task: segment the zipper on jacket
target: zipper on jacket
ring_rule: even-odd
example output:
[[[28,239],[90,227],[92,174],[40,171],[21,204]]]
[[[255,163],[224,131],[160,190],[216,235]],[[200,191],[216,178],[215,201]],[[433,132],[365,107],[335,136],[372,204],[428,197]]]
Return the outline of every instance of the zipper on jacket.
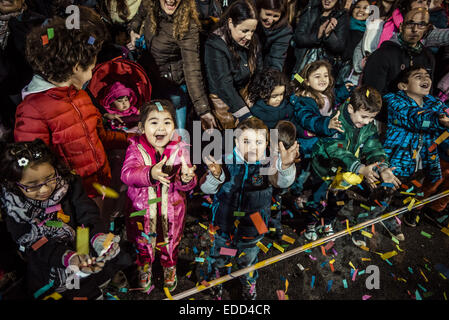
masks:
[[[90,138],[90,135],[87,129],[85,122],[82,117],[81,113],[79,110],[71,100],[70,103],[74,109],[75,109],[79,116],[81,121],[81,123],[85,132],[87,139],[92,150],[97,167],[97,171],[98,170],[101,168],[98,161],[97,154]]]

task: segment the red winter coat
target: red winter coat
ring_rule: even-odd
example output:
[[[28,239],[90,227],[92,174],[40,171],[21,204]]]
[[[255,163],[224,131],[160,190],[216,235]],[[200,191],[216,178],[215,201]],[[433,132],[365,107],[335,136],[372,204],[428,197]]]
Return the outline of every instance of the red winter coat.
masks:
[[[127,136],[124,132],[105,131],[100,114],[88,95],[84,90],[78,90],[73,87],[54,87],[39,76],[35,76],[30,84],[25,88],[23,93],[24,99],[17,109],[14,136],[16,142],[23,141],[32,141],[37,138],[41,139],[48,145],[79,175],[83,178],[83,184],[89,196],[99,195],[92,187],[93,181],[106,185],[110,184],[111,172],[105,149],[127,148]]]

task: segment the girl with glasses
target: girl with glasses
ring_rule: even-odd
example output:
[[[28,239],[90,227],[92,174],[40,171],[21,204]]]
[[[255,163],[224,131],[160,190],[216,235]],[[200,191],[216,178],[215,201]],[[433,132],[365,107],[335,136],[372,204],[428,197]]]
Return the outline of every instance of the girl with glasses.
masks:
[[[94,201],[87,196],[83,188],[80,177],[73,174],[54,156],[42,140],[38,139],[32,142],[9,143],[3,150],[0,162],[0,205],[9,232],[27,261],[27,293],[37,299],[41,299],[56,292],[63,298],[72,300],[76,296],[91,299],[102,298],[101,285],[107,282],[119,271],[132,264],[132,258],[119,247],[120,236],[116,236],[106,242],[107,228]],[[79,226],[88,227],[88,239],[92,248],[89,254],[76,253],[76,231]],[[75,280],[69,279],[72,274],[80,280],[78,288]]]

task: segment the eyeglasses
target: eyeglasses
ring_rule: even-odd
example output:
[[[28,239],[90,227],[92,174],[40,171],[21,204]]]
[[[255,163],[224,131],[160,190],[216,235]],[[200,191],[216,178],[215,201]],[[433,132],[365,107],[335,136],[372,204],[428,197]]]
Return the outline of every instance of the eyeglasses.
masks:
[[[410,29],[414,28],[412,27],[414,26],[418,27],[416,28],[422,30],[428,27],[429,23],[425,22],[419,22],[419,23],[411,21],[408,21],[404,23],[405,27]]]
[[[41,184],[36,185],[32,186],[26,186],[16,182],[16,184],[20,187],[26,192],[37,192],[44,186],[54,185],[58,184],[61,180],[61,178],[56,172],[56,176],[47,180]]]

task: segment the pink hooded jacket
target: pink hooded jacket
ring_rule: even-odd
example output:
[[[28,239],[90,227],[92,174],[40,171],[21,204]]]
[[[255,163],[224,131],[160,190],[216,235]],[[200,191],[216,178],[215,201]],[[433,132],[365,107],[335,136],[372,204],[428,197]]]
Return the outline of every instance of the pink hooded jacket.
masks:
[[[191,165],[187,144],[177,139],[166,146],[161,158],[167,156],[166,166],[173,166],[169,177],[171,181],[169,188],[149,177],[153,165],[157,163],[156,156],[156,151],[148,142],[145,135],[130,137],[130,145],[127,150],[121,173],[121,179],[128,187],[127,193],[132,207],[127,220],[127,227],[128,239],[137,243],[137,247],[140,253],[149,258],[138,261],[139,265],[154,261],[156,245],[161,251],[161,264],[166,267],[176,264],[177,256],[177,249],[183,232],[184,220],[186,208],[186,197],[185,192],[192,190],[197,185],[197,176],[188,183],[184,185],[180,178],[182,156],[190,168]],[[142,210],[141,214],[135,216],[131,213]],[[148,202],[161,197],[161,201]],[[156,233],[157,237],[151,235]]]
[[[400,9],[395,9],[393,12],[391,17],[385,22],[379,41],[377,48],[379,48],[384,41],[387,41],[391,39],[394,33],[398,32],[399,30],[400,25],[403,21],[403,17],[399,10]]]

